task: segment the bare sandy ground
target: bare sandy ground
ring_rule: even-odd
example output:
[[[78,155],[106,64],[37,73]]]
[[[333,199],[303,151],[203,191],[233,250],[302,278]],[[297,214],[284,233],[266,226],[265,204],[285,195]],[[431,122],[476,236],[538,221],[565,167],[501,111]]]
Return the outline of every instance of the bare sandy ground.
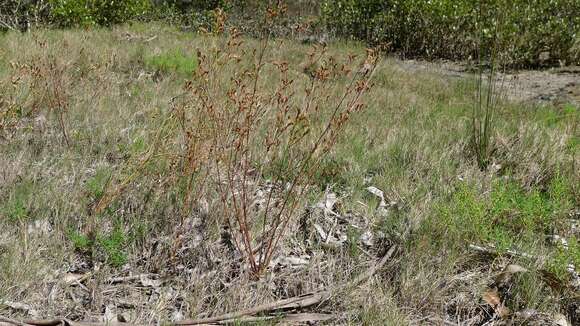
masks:
[[[510,71],[499,75],[498,79],[503,80],[504,84],[505,94],[512,100],[532,103],[547,104],[552,104],[558,106],[569,104],[579,106],[580,104],[580,66],[571,66],[569,67],[554,68],[541,70],[530,70]],[[465,78],[471,75],[466,64],[451,62],[431,62],[411,60],[397,61],[401,68],[404,70],[416,72],[431,72],[454,78]]]

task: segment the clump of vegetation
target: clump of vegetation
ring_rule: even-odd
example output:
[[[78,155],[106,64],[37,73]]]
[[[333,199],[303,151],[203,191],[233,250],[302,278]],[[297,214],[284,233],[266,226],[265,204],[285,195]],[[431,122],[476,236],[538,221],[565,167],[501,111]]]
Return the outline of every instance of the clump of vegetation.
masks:
[[[67,64],[60,59],[46,54],[46,56],[37,57],[28,62],[13,62],[10,80],[13,88],[17,89],[18,93],[5,100],[0,99],[0,131],[4,129],[9,132],[8,126],[15,128],[22,119],[38,119],[39,125],[37,129],[44,129],[46,116],[54,117],[66,146],[71,144],[66,124],[66,118],[69,102],[69,89],[70,77]],[[38,45],[47,52],[50,46],[45,42],[39,41]]]
[[[56,24],[65,27],[71,26],[108,25],[122,23],[148,13],[152,8],[153,4],[151,0],[129,0],[119,1],[115,0],[111,1],[107,0],[80,0],[76,1],[64,0],[50,0],[50,20]]]
[[[175,72],[189,77],[196,69],[198,64],[196,55],[187,55],[181,49],[176,49],[157,55],[149,56],[144,59],[147,66],[162,72]]]
[[[239,33],[234,30],[226,42],[199,54],[200,63],[192,80],[187,82],[186,91],[170,116],[176,123],[180,145],[184,152],[179,154],[181,161],[175,163],[182,171],[168,171],[182,188],[185,184],[182,216],[188,216],[202,197],[218,196],[220,203],[215,209],[223,216],[220,220],[232,233],[233,244],[245,256],[254,277],[262,276],[269,265],[280,241],[283,239],[290,221],[296,217],[296,210],[306,197],[310,180],[320,171],[320,163],[325,160],[351,115],[363,108],[363,98],[370,88],[372,76],[378,60],[378,52],[368,49],[367,57],[358,61],[348,57],[342,62],[326,54],[324,48],[312,51],[309,55],[310,65],[316,67],[307,76],[293,77],[289,62],[267,59],[271,45],[267,36],[257,49],[247,48]],[[268,23],[284,12],[285,7],[279,6],[269,10]],[[255,206],[254,194],[260,191],[267,192],[267,198],[263,204]],[[224,33],[224,20],[218,19],[217,33]],[[103,208],[108,202],[100,202],[99,209]]]
[[[287,0],[287,4],[292,8],[295,16],[275,29],[286,29],[285,35],[301,35],[300,30],[313,28],[339,36],[355,38],[374,44],[389,44],[392,49],[406,56],[415,57],[458,59],[472,59],[476,57],[474,46],[477,42],[478,31],[483,30],[489,32],[496,28],[500,31],[498,38],[500,43],[509,47],[509,64],[519,66],[578,64],[580,60],[579,42],[580,20],[580,6],[575,0],[559,0],[555,1],[539,0],[530,1],[522,0],[513,1],[501,0],[486,1],[452,0],[397,0],[393,1],[369,0],[328,0],[319,2],[310,0]],[[32,1],[10,0],[0,5],[0,29],[26,29],[32,26],[52,24],[62,27],[87,26],[96,25],[109,26],[138,19],[147,21],[161,19],[194,30],[212,30],[216,9],[224,10],[237,18],[233,25],[253,35],[259,35],[261,20],[256,18],[256,12],[265,12],[267,7],[263,1],[243,0],[189,1],[176,0],[164,1],[142,0],[115,1],[99,0],[86,0],[74,1],[66,0]],[[309,8],[306,17],[300,17],[303,8]],[[481,10],[485,11],[484,17],[479,17]]]
[[[481,25],[478,38],[478,64],[479,74],[477,78],[477,92],[475,96],[472,113],[471,128],[471,148],[476,158],[477,163],[480,169],[485,169],[490,163],[495,144],[494,132],[495,116],[497,108],[500,104],[504,96],[503,91],[503,81],[498,78],[498,71],[502,71],[504,62],[502,62],[505,52],[499,43],[498,37],[499,33],[497,24],[491,31],[485,28],[482,19],[484,13],[480,10],[478,18]],[[486,64],[490,67],[485,68]]]
[[[322,18],[329,29],[339,36],[349,36],[375,43],[389,43],[394,50],[402,53],[406,56],[424,56],[432,58],[466,59],[477,57],[474,46],[477,42],[478,31],[483,30],[488,37],[495,28],[499,29],[498,41],[509,47],[509,63],[517,65],[559,64],[558,59],[570,64],[579,63],[580,58],[573,49],[580,30],[580,4],[573,0],[546,1],[542,0],[529,1],[525,0],[511,1],[498,0],[488,1],[471,1],[439,0],[431,1],[415,0],[411,1],[351,0],[327,0],[322,6]],[[493,43],[487,43],[486,47],[491,48]],[[486,13],[480,18],[481,9]]]
[[[6,198],[0,206],[0,216],[2,216],[12,223],[23,222],[31,216],[29,214],[30,210],[29,203],[32,198],[32,193],[34,188],[32,182],[22,182],[14,187],[8,198]]]
[[[127,253],[125,249],[126,242],[127,240],[126,236],[122,230],[116,228],[106,235],[98,237],[97,240],[99,247],[104,253],[106,258],[106,262],[115,267],[119,267],[123,265],[127,262]]]
[[[551,235],[561,233],[561,228],[574,205],[573,190],[568,181],[560,177],[555,177],[545,192],[540,189],[524,190],[518,184],[508,181],[495,181],[488,194],[484,195],[473,185],[465,184],[460,184],[449,199],[440,204],[433,216],[424,226],[425,230],[431,239],[439,239],[433,243],[447,248],[458,247],[465,247],[470,244],[481,245],[489,245],[501,251],[512,249],[517,250],[527,249],[534,246],[538,241],[543,242]]]
[[[213,1],[193,1],[171,0],[164,1],[146,0],[49,0],[45,1],[7,0],[0,3],[0,30],[10,29],[17,30],[26,30],[33,26],[48,25],[48,24],[60,27],[67,27],[110,26],[138,19],[144,20],[159,19],[169,20],[181,24],[187,24],[205,22],[210,22],[212,16],[211,11],[217,8],[230,8],[229,1],[217,0]]]
[[[129,240],[127,236],[120,227],[116,224],[115,228],[107,233],[101,233],[95,236],[91,236],[72,230],[68,231],[68,238],[76,251],[90,257],[95,261],[101,261],[106,263],[113,267],[117,268],[123,266],[127,261],[128,252],[126,248]]]
[[[88,193],[89,198],[93,200],[99,200],[103,196],[111,176],[110,171],[105,168],[101,168],[96,171],[95,175],[86,181],[86,189]]]

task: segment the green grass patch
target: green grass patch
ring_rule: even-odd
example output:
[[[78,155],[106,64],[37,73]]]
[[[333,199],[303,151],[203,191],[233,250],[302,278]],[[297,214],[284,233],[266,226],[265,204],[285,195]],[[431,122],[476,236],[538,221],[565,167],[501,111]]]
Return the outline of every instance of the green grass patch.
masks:
[[[552,258],[548,263],[548,269],[556,275],[560,280],[565,280],[570,278],[570,274],[568,271],[568,266],[571,264],[577,268],[580,266],[580,244],[577,238],[573,238],[568,241],[566,246],[559,244]]]
[[[111,171],[107,168],[99,168],[96,172],[94,176],[88,179],[86,183],[86,190],[88,195],[91,199],[96,200],[100,199],[103,195],[107,185],[111,177]]]
[[[98,236],[97,241],[99,247],[103,252],[105,254],[107,263],[114,267],[120,267],[127,262],[127,253],[125,247],[127,242],[127,238],[125,233],[119,228],[115,228],[112,232],[103,236]]]
[[[145,57],[145,63],[148,68],[163,72],[173,72],[184,75],[188,75],[193,73],[197,69],[198,65],[197,56],[189,54],[180,49],[174,49],[172,50],[158,55],[148,56]]]
[[[29,203],[33,195],[33,188],[34,186],[32,182],[23,182],[14,186],[8,197],[0,206],[0,215],[4,216],[9,222],[18,222],[26,219],[30,217],[30,207]]]
[[[76,250],[80,252],[87,252],[91,250],[92,248],[92,242],[87,236],[76,231],[71,229],[68,233],[68,237],[74,248]]]
[[[113,267],[122,267],[127,261],[128,253],[126,249],[131,237],[124,232],[120,223],[116,223],[115,227],[109,232],[98,234],[95,239],[92,239],[88,236],[75,230],[69,230],[67,234],[69,240],[75,250],[81,253],[86,254],[103,261]]]
[[[493,246],[500,251],[511,249],[526,249],[544,241],[545,237],[554,233],[574,206],[572,188],[567,179],[556,176],[546,190],[538,189],[525,190],[513,181],[498,180],[494,182],[489,193],[482,193],[474,186],[463,182],[450,197],[440,202],[436,207],[433,214],[422,227],[423,236],[431,237],[436,247],[463,248],[468,244],[487,245]]]
[[[569,104],[564,106],[560,109],[550,108],[538,108],[536,116],[537,121],[543,124],[547,127],[561,127],[573,121],[579,117],[579,110],[574,106]]]

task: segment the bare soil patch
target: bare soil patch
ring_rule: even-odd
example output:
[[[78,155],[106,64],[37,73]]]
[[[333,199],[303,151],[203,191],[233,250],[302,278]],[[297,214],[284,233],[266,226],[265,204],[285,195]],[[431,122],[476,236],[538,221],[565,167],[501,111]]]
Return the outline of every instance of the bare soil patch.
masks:
[[[529,103],[544,104],[550,104],[558,106],[568,104],[578,106],[580,102],[580,67],[576,66],[570,66],[568,67],[553,68],[542,70],[529,70],[509,71],[500,75],[500,80],[503,78],[506,94],[511,100]],[[452,78],[465,78],[473,75],[467,64],[463,63],[444,61],[436,62],[432,62],[412,60],[405,60],[403,61],[396,61],[399,66],[406,71],[417,72],[430,72]]]

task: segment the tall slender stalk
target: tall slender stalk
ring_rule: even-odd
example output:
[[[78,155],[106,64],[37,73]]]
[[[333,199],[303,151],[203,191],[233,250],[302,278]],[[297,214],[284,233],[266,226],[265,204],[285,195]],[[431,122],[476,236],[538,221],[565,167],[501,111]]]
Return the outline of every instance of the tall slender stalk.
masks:
[[[494,141],[493,137],[496,111],[503,92],[503,80],[498,80],[498,67],[501,67],[501,54],[500,47],[498,43],[498,34],[500,31],[502,20],[502,15],[490,15],[489,8],[484,8],[483,1],[480,0],[478,8],[478,49],[477,53],[478,57],[478,72],[476,96],[476,102],[473,106],[472,115],[471,141],[472,149],[475,155],[477,163],[480,169],[485,170],[490,163],[494,148]],[[492,37],[486,36],[485,19],[489,17],[493,17],[497,20],[491,22],[493,26],[489,31]],[[498,7],[493,9],[500,11]]]

